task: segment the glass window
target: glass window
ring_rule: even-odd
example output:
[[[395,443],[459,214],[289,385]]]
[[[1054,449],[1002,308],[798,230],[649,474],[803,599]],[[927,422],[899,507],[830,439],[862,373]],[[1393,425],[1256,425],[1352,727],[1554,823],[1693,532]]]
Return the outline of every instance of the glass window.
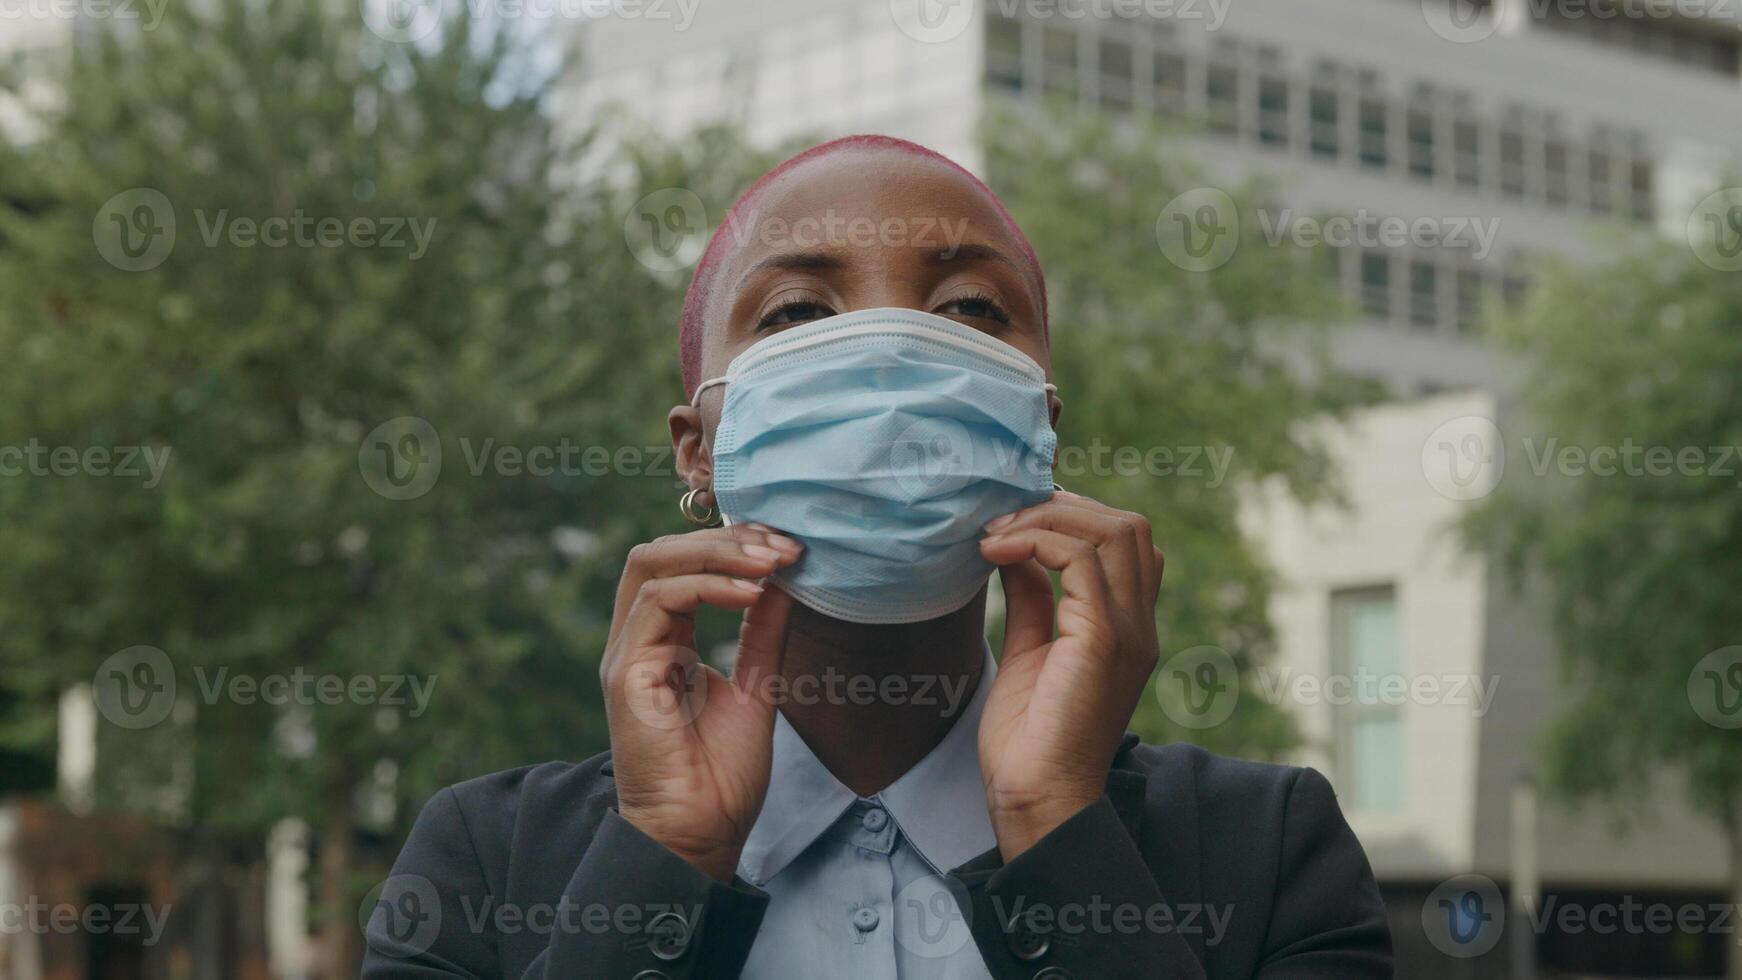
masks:
[[[1387,108],[1383,101],[1372,97],[1363,97],[1359,103],[1360,159],[1364,166],[1382,169],[1388,165],[1387,127]]]
[[[1078,36],[1074,31],[1054,26],[1048,26],[1043,29],[1044,85],[1048,92],[1057,93],[1074,98],[1078,93]]]
[[[1339,98],[1336,90],[1327,83],[1313,85],[1309,97],[1310,121],[1310,144],[1313,155],[1335,160],[1339,155]]]
[[[1408,112],[1409,172],[1414,176],[1430,181],[1434,176],[1436,167],[1434,119],[1430,106],[1415,106]]]
[[[1158,110],[1165,112],[1180,113],[1185,110],[1186,63],[1184,55],[1173,51],[1159,50],[1155,53],[1152,70],[1154,102]]]
[[[1613,210],[1613,162],[1605,148],[1598,146],[1590,149],[1587,155],[1587,182],[1589,206],[1594,213],[1607,214]]]
[[[1550,205],[1556,207],[1565,207],[1569,199],[1568,179],[1569,161],[1569,148],[1562,139],[1550,139],[1544,146],[1544,195]]]
[[[1431,329],[1437,325],[1438,319],[1437,269],[1431,260],[1417,259],[1410,262],[1410,320],[1413,325]]]
[[[1480,127],[1474,120],[1460,119],[1454,123],[1454,177],[1458,185],[1467,189],[1477,189],[1481,184]]]
[[[1105,38],[1099,41],[1098,59],[1100,99],[1103,105],[1116,109],[1129,109],[1132,103],[1133,81],[1133,49],[1129,42],[1121,39]]]
[[[987,67],[988,79],[993,85],[1013,91],[1020,91],[1023,86],[1022,72],[1023,58],[1021,21],[993,15],[987,18]]]
[[[1526,183],[1524,152],[1524,136],[1515,123],[1509,123],[1500,133],[1501,169],[1501,191],[1508,197],[1521,198],[1525,195]]]
[[[1391,316],[1390,275],[1390,255],[1382,251],[1369,250],[1361,253],[1361,307],[1368,315],[1381,320],[1389,320]]]
[[[1213,62],[1207,68],[1207,102],[1210,128],[1217,133],[1230,134],[1237,132],[1238,120],[1239,74],[1236,67],[1227,63]]]
[[[1262,143],[1273,146],[1286,146],[1289,141],[1289,120],[1288,116],[1289,90],[1287,79],[1278,75],[1265,75],[1259,79],[1259,138]]]
[[[1480,324],[1484,294],[1484,284],[1481,271],[1473,267],[1463,267],[1457,271],[1457,325],[1460,332],[1473,333]]]
[[[1405,799],[1405,761],[1402,705],[1385,693],[1396,689],[1398,682],[1384,680],[1402,674],[1402,651],[1395,589],[1388,587],[1343,591],[1332,594],[1332,645],[1336,671],[1348,682],[1350,696],[1338,709],[1337,736],[1339,793],[1352,799],[1355,810],[1396,811]]]
[[[1654,214],[1653,188],[1654,180],[1653,166],[1650,161],[1635,159],[1630,167],[1631,211],[1634,218],[1643,222],[1652,221]]]

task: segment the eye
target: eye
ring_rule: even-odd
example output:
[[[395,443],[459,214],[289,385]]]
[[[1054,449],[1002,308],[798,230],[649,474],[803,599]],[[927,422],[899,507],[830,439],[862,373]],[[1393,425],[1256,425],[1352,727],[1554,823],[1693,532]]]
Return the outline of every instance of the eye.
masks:
[[[976,319],[989,320],[1000,323],[1009,323],[1009,315],[990,297],[982,293],[976,293],[951,300],[938,307],[937,312],[942,315],[952,315]]]
[[[762,316],[756,325],[758,330],[779,326],[793,325],[834,315],[834,311],[819,302],[806,299],[795,299],[783,303]]]

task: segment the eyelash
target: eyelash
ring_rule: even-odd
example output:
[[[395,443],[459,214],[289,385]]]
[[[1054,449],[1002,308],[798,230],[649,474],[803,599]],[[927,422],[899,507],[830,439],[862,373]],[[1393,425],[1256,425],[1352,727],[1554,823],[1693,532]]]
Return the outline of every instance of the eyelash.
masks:
[[[795,298],[782,303],[766,313],[758,320],[757,329],[762,330],[774,325],[781,315],[790,311],[808,308],[815,308],[819,310],[829,310],[826,304],[814,299],[806,298]],[[1001,323],[1009,323],[1009,316],[997,302],[984,292],[974,291],[966,295],[955,298],[942,305],[974,303],[984,304],[990,310],[982,318]]]

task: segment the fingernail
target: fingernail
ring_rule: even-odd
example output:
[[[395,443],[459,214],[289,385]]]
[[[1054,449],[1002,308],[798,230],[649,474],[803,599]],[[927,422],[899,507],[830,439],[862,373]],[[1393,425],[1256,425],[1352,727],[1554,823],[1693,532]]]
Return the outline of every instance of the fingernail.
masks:
[[[782,553],[776,549],[754,544],[744,544],[740,548],[745,554],[753,558],[766,561],[777,561],[782,557]]]
[[[764,587],[760,584],[754,581],[739,579],[732,580],[736,586],[747,591],[754,593],[760,593],[764,591]]]
[[[1013,514],[1006,514],[991,521],[984,525],[984,530],[989,532],[994,531],[1011,523],[1016,515]]]
[[[798,555],[802,550],[802,545],[794,539],[775,534],[770,534],[767,539],[767,543],[789,555]]]

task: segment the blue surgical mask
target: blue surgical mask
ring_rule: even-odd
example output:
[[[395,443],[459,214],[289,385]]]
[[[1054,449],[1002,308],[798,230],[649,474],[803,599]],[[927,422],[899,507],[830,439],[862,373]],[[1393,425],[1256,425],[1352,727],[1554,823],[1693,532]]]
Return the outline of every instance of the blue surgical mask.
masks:
[[[800,602],[826,615],[857,623],[912,623],[954,612],[974,598],[994,569],[978,552],[984,523],[1050,498],[1055,445],[1043,368],[1010,345],[947,318],[913,310],[887,308],[855,311],[791,328],[760,341],[730,362],[726,375],[698,386],[692,403],[715,384],[727,386],[713,449],[713,494],[729,522],[761,522],[798,538],[806,546],[801,560],[775,574],[776,583]]]

